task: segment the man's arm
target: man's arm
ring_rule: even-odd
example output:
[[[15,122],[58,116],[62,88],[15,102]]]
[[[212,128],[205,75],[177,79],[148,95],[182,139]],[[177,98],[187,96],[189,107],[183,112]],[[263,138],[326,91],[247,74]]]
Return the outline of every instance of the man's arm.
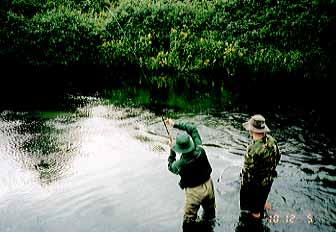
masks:
[[[176,161],[176,154],[171,148],[170,153],[170,154],[168,158],[168,170],[172,172],[173,173],[178,175],[180,170],[179,163],[179,161]]]
[[[170,148],[170,154],[168,158],[168,170],[175,174],[179,174],[180,169],[179,165],[179,161],[176,161],[176,153],[172,150],[173,142],[172,136],[169,133],[169,137],[168,144]]]
[[[185,123],[181,122],[180,123],[176,122],[173,127],[178,129],[186,131],[191,137],[196,145],[202,145],[202,141],[200,136],[196,127],[190,124]]]
[[[246,153],[244,157],[244,162],[243,166],[242,173],[243,182],[246,183],[250,182],[253,177],[255,177],[258,171],[258,169],[256,166],[258,162],[256,162],[257,156],[257,155],[251,145],[250,144],[247,148]]]
[[[280,161],[281,157],[281,155],[277,144],[275,144],[276,159],[276,165],[278,165]]]
[[[250,173],[252,169],[253,171],[254,165],[254,160],[252,154],[251,154],[249,149],[247,149],[247,151],[244,157],[243,170],[246,173]]]

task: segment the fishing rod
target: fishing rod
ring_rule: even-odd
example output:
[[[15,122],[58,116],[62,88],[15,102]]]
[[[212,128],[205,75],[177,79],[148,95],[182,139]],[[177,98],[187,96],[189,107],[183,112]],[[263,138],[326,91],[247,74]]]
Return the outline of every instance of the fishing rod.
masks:
[[[164,120],[163,116],[161,116],[162,118],[162,120],[166,129],[167,133],[169,137],[171,136],[169,131]]]
[[[204,143],[206,144],[202,144],[202,146],[206,146],[220,148],[224,148],[224,146],[218,144],[212,143]],[[167,132],[169,138],[171,135],[168,129],[164,120],[163,116],[161,116],[163,122]],[[156,135],[158,134],[152,133]]]

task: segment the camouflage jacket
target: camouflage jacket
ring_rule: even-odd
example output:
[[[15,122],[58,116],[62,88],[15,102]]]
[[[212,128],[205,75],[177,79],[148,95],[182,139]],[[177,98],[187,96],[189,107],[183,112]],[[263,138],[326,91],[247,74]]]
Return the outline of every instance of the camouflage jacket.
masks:
[[[241,185],[249,184],[253,183],[254,184],[265,186],[272,183],[274,178],[277,176],[276,167],[280,160],[281,155],[280,155],[276,140],[270,135],[266,135],[266,136],[258,140],[254,140],[248,145],[246,153],[244,159],[244,165],[241,174]]]

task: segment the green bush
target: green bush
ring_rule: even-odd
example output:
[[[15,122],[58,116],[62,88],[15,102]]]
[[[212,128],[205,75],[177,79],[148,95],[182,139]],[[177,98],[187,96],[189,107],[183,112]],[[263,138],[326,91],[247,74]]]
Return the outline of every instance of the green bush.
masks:
[[[36,15],[29,20],[21,16],[14,14],[9,14],[8,19],[8,23],[12,30],[8,39],[8,44],[14,53],[20,56],[20,59],[25,63],[37,65],[42,64],[71,64],[82,63],[93,64],[97,62],[97,57],[98,51],[97,47],[104,36],[101,30],[97,24],[97,21],[78,11],[72,10],[66,7],[62,7],[57,9],[52,10]]]
[[[249,72],[284,73],[289,73],[301,72],[306,76],[310,76],[323,73],[331,63],[327,51],[336,47],[329,41],[329,47],[321,44],[321,36],[329,30],[328,26],[336,17],[329,11],[325,11],[327,3],[312,2],[307,0],[295,1],[240,1],[236,0],[198,1],[188,2],[163,0],[155,2],[146,0],[138,2],[123,0],[117,8],[110,11],[113,16],[105,29],[110,33],[102,49],[104,54],[110,54],[108,60],[116,60],[120,57],[133,63],[137,62],[149,70],[172,70],[197,72],[203,70],[224,69],[229,77],[237,74],[238,69],[243,68]]]
[[[91,1],[75,0],[71,1],[61,0],[56,1],[14,0],[7,11],[4,26],[0,32],[1,44],[1,56],[9,55],[23,63],[36,64],[81,64],[85,63],[98,64],[109,67],[128,66],[138,66],[149,76],[156,76],[155,80],[171,83],[167,75],[178,74],[186,75],[218,71],[221,75],[219,79],[233,76],[260,74],[271,77],[279,75],[321,78],[327,76],[334,69],[335,57],[335,1],[285,0],[281,1],[261,0],[223,0],[207,1],[147,0]],[[193,78],[198,75],[189,75]]]

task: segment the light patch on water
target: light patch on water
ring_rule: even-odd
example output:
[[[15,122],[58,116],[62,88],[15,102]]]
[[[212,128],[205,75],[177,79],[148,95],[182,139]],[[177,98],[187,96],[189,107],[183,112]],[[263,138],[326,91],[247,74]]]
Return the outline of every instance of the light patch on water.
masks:
[[[14,192],[23,192],[21,193],[35,191],[35,189],[42,189],[35,174],[22,168],[15,161],[9,160],[0,160],[0,168],[1,172],[0,179],[0,198]]]
[[[42,189],[38,181],[37,175],[28,170],[24,168],[23,163],[19,158],[25,156],[18,148],[17,143],[13,137],[16,134],[14,128],[22,124],[18,121],[16,121],[12,124],[9,122],[0,121],[0,127],[1,125],[0,134],[0,168],[1,172],[0,179],[0,203],[1,201],[1,197],[5,199],[13,193],[25,193],[38,190],[39,191]],[[9,112],[5,113],[9,115]]]

